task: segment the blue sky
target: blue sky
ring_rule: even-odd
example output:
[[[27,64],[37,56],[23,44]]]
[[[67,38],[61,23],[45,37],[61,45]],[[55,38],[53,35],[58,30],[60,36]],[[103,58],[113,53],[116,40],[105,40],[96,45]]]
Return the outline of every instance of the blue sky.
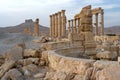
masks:
[[[105,27],[113,26],[116,25],[120,25],[120,4],[119,6],[120,0],[0,0],[0,27],[11,26],[17,25],[24,21],[26,19],[31,19],[36,20],[34,19],[39,18],[40,20],[40,24],[45,26],[49,26],[49,15],[59,11],[62,9],[65,9],[66,11],[66,15],[68,20],[73,18],[75,14],[79,13],[82,7],[92,4],[92,8],[101,7],[103,8],[105,12],[104,17],[105,15]]]

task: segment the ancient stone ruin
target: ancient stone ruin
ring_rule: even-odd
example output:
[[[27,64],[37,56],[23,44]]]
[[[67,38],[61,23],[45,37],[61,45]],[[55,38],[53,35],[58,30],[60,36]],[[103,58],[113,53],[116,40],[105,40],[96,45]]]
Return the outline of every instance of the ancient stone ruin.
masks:
[[[65,10],[61,10],[60,12],[50,15],[50,36],[53,38],[62,38],[66,36],[66,21]]]
[[[68,32],[66,27],[67,19],[65,14],[65,10],[61,10],[60,12],[50,15],[50,37],[41,37],[41,39],[31,41],[40,45],[40,46],[36,48],[27,48],[24,42],[16,45],[10,50],[6,51],[5,55],[4,56],[0,56],[0,79],[3,80],[119,80],[120,78],[120,57],[119,48],[120,50],[119,43],[116,41],[120,41],[118,36],[108,36],[104,34],[104,22],[103,9],[101,8],[92,9],[91,5],[90,5],[83,7],[79,14],[74,15],[74,19],[68,20]],[[36,19],[34,29],[34,36],[39,36],[39,19]],[[99,12],[101,15],[101,31],[99,35],[98,28],[98,16]],[[93,15],[96,15],[96,23],[93,25]],[[94,34],[93,28],[94,25],[95,26],[95,32]],[[28,33],[29,29],[24,32]]]
[[[39,36],[39,19],[35,19],[37,20],[34,22],[34,34],[32,35],[36,36]]]

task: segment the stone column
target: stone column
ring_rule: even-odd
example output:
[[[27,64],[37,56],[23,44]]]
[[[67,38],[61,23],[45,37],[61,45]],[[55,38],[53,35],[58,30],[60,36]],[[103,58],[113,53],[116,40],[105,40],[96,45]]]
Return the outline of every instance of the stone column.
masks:
[[[55,37],[59,36],[58,35],[58,13],[55,13]]]
[[[98,14],[99,13],[95,14],[96,21],[95,26],[95,34],[98,35]]]
[[[77,19],[78,23],[78,33],[80,33],[80,18]]]
[[[72,34],[74,32],[73,29],[73,18],[71,21],[72,22],[71,29]]]
[[[50,37],[52,37],[52,15],[50,15]]]
[[[65,37],[66,33],[66,21],[65,10],[62,10],[61,13],[62,17],[61,21],[62,20],[61,24],[62,22],[62,27],[61,25],[62,29],[62,35],[61,33],[62,37]]]
[[[74,26],[73,30],[74,28],[73,32],[76,33],[77,33],[76,23],[76,19],[74,19],[74,24],[73,28]]]
[[[71,28],[70,21],[71,20],[68,20],[68,33],[71,33],[71,29],[70,26]]]
[[[102,9],[101,16],[101,35],[104,35],[104,11]]]
[[[39,36],[39,19],[37,18],[34,24],[34,36]]]
[[[61,12],[58,12],[58,21],[59,19],[58,24],[58,38],[61,38]]]
[[[55,37],[55,14],[53,14],[52,17],[52,34],[53,36],[51,37]]]

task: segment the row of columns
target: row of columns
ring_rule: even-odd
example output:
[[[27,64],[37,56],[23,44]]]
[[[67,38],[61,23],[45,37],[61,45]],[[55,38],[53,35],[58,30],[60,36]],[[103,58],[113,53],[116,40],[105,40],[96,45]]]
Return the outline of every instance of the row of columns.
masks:
[[[101,35],[104,35],[104,13],[102,9],[102,12],[100,14],[101,16],[101,20],[100,24],[101,26],[100,31]],[[99,35],[98,26],[98,14],[100,13],[96,13],[95,16],[95,24],[94,22],[95,28],[95,34],[98,35]]]
[[[80,18],[76,19],[68,20],[68,33],[80,33],[81,28],[80,27]]]
[[[57,38],[65,37],[66,33],[66,21],[65,10],[61,10],[60,12],[50,15],[50,36],[55,38],[59,37]]]

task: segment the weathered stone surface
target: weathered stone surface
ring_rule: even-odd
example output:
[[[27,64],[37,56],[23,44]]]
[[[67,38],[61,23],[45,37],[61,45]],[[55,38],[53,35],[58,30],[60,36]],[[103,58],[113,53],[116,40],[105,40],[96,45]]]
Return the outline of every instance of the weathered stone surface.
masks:
[[[105,52],[101,52],[97,53],[96,57],[97,55],[97,58],[104,59],[109,59],[107,60],[112,59],[118,58],[117,57],[117,53],[115,52],[111,53],[113,52],[107,51],[103,51]]]
[[[30,64],[34,64],[33,63],[37,65],[39,64],[40,59],[38,58],[28,58],[26,59],[22,59],[18,61],[18,64],[24,65],[25,66]]]
[[[40,57],[41,55],[40,56],[40,51],[39,50],[31,49],[25,49],[24,52],[24,57]]]
[[[73,42],[74,41],[80,41],[84,40],[84,35],[79,33],[80,34],[76,33],[69,33],[68,35],[68,39]]]
[[[7,51],[5,55],[5,59],[8,60],[12,60],[16,61],[23,58],[23,51],[21,47],[16,47],[12,48],[12,49]]]
[[[22,74],[16,69],[12,69],[10,70],[3,76],[1,80],[24,80],[24,78]]]
[[[83,76],[84,75],[75,75],[75,77],[71,80],[85,80]]]
[[[81,54],[82,56],[84,52],[84,48],[81,46],[77,47],[71,47],[63,49],[57,50],[55,50],[56,53],[63,56],[69,57],[80,58]]]
[[[50,50],[59,49],[66,47],[69,47],[70,45],[70,43],[68,42],[48,42],[50,43],[46,43],[42,44],[42,48],[46,50]]]
[[[94,61],[94,60],[81,59],[77,59],[65,57],[63,57],[53,52],[49,52],[48,55],[49,66],[55,70],[60,71],[58,70],[65,72],[73,73],[77,73],[81,75],[85,75],[86,70],[90,67],[91,67]]]
[[[45,43],[49,41],[49,38],[42,36],[40,38],[33,40],[33,42],[40,43]]]
[[[0,67],[0,78],[10,69],[15,66],[15,61],[9,60],[11,61],[7,61],[1,66]]]
[[[108,67],[112,65],[118,65],[118,62],[114,61],[97,61],[94,63],[94,67],[100,69],[104,69],[102,68]]]
[[[102,70],[97,72],[96,76],[96,80],[119,80],[120,78],[120,65],[113,65],[108,67],[107,67]]]
[[[22,67],[22,70],[25,75],[25,71],[28,70],[31,74],[36,73],[39,71],[38,67],[37,66],[33,64],[29,64],[29,65]]]
[[[5,57],[4,59],[3,55],[0,55],[0,67],[5,61]]]
[[[34,78],[44,78],[45,77],[45,73],[38,73],[34,75]]]

